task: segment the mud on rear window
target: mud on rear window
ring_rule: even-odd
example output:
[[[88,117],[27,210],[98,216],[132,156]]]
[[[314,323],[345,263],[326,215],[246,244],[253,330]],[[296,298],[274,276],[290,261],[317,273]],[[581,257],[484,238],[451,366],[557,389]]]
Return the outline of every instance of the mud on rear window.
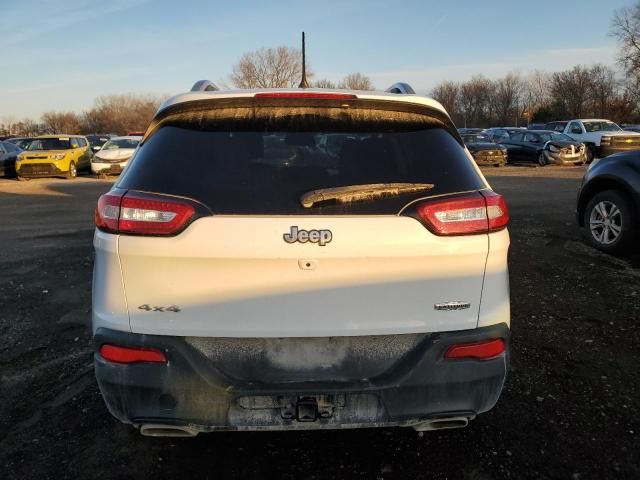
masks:
[[[396,214],[409,202],[427,194],[417,193],[342,204],[324,202],[311,208],[303,208],[299,197],[312,190],[353,185],[388,183],[424,183],[435,184],[429,196],[485,188],[484,183],[466,154],[452,125],[446,116],[431,108],[398,102],[358,100],[334,101],[237,98],[179,105],[160,114],[149,129],[151,133],[144,141],[118,184],[120,188],[174,195],[194,199],[208,206],[214,214],[312,215],[353,214]]]

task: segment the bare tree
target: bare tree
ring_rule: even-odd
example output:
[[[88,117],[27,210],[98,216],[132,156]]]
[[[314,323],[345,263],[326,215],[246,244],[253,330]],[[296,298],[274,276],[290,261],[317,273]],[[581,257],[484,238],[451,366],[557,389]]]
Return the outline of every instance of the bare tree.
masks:
[[[460,85],[460,103],[462,112],[464,116],[464,126],[479,125],[482,120],[488,113],[488,101],[491,88],[491,82],[482,75],[478,75]]]
[[[523,80],[522,93],[521,97],[522,103],[522,113],[527,112],[529,120],[539,109],[547,107],[551,104],[551,92],[550,87],[551,79],[551,75],[545,72],[538,70],[534,70]]]
[[[337,85],[333,82],[327,79],[320,79],[312,83],[312,85],[316,88],[322,88],[335,89]]]
[[[616,99],[618,91],[618,83],[614,70],[607,66],[600,64],[595,64],[589,69],[590,77],[590,96],[589,101],[591,113],[594,117],[606,118],[610,116],[612,102]]]
[[[459,84],[451,81],[444,81],[433,88],[431,95],[434,99],[441,103],[448,113],[452,116],[458,112],[458,108],[460,89]]]
[[[368,76],[366,76],[358,72],[356,72],[348,75],[340,82],[339,87],[340,88],[355,90],[375,90]]]
[[[41,118],[44,130],[48,133],[57,134],[79,134],[81,129],[80,120],[77,114],[73,112],[59,112],[51,111],[43,113]]]
[[[522,82],[519,73],[509,73],[504,77],[493,82],[492,94],[490,100],[492,108],[496,115],[498,122],[502,125],[507,125],[511,114],[520,115],[519,106],[520,98],[522,90]]]
[[[589,69],[583,66],[578,65],[571,70],[553,73],[551,83],[551,91],[558,114],[574,117],[582,117],[588,109],[588,103],[591,91],[591,73]]]
[[[138,96],[132,95],[109,95],[98,97],[95,101],[92,109],[83,114],[81,130],[85,133],[97,132],[102,133],[115,133],[124,134],[130,131],[145,131],[163,99],[161,96],[149,95]]]
[[[3,133],[8,135],[13,134],[14,125],[17,121],[15,116],[11,115],[3,115],[0,119],[1,124],[2,126],[1,131],[2,129]]]
[[[273,48],[263,48],[256,51],[243,54],[239,61],[234,65],[230,80],[233,85],[238,88],[288,88],[297,86],[301,80],[302,68],[302,57],[301,50],[284,46]],[[311,78],[312,74],[307,66],[307,77]]]
[[[618,41],[620,49],[619,51],[618,60],[628,73],[636,76],[640,75],[640,1],[633,6],[628,7],[615,11],[611,24],[610,32]]]

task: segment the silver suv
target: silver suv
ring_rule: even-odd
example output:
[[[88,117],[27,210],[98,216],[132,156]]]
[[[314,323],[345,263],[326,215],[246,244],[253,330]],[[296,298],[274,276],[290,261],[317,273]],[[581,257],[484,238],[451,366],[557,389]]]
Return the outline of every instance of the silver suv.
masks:
[[[99,199],[96,214],[93,325],[96,377],[108,408],[116,418],[139,428],[143,434],[182,436],[217,430],[309,429],[378,426],[409,426],[419,430],[459,427],[497,403],[507,372],[510,314],[507,261],[509,241],[507,208],[502,197],[491,190],[442,106],[429,98],[395,93],[313,89],[194,91],[171,98],[159,109],[127,169],[112,190]]]

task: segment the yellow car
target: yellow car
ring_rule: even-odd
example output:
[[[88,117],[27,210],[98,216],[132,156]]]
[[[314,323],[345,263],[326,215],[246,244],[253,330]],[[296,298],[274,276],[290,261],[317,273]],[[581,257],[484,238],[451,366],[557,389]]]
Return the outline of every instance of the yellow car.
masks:
[[[16,158],[16,172],[19,180],[38,177],[63,176],[73,180],[77,175],[78,171],[90,169],[92,153],[89,143],[84,136],[74,135],[48,135],[35,138],[24,151]]]

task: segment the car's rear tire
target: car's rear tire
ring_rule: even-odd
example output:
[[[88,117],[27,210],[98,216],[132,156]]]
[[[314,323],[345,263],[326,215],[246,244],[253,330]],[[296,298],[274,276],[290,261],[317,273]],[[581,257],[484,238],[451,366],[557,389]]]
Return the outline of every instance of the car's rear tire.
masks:
[[[66,178],[69,179],[75,179],[77,176],[77,171],[75,163],[72,161],[71,163],[70,161],[69,169],[66,175]]]
[[[597,193],[588,203],[584,213],[584,228],[591,244],[602,251],[613,254],[622,254],[627,252],[636,244],[639,233],[637,213],[625,195],[615,190],[608,190]]]
[[[537,160],[539,165],[543,167],[547,165],[548,163],[548,162],[544,154],[544,152],[540,152]]]

